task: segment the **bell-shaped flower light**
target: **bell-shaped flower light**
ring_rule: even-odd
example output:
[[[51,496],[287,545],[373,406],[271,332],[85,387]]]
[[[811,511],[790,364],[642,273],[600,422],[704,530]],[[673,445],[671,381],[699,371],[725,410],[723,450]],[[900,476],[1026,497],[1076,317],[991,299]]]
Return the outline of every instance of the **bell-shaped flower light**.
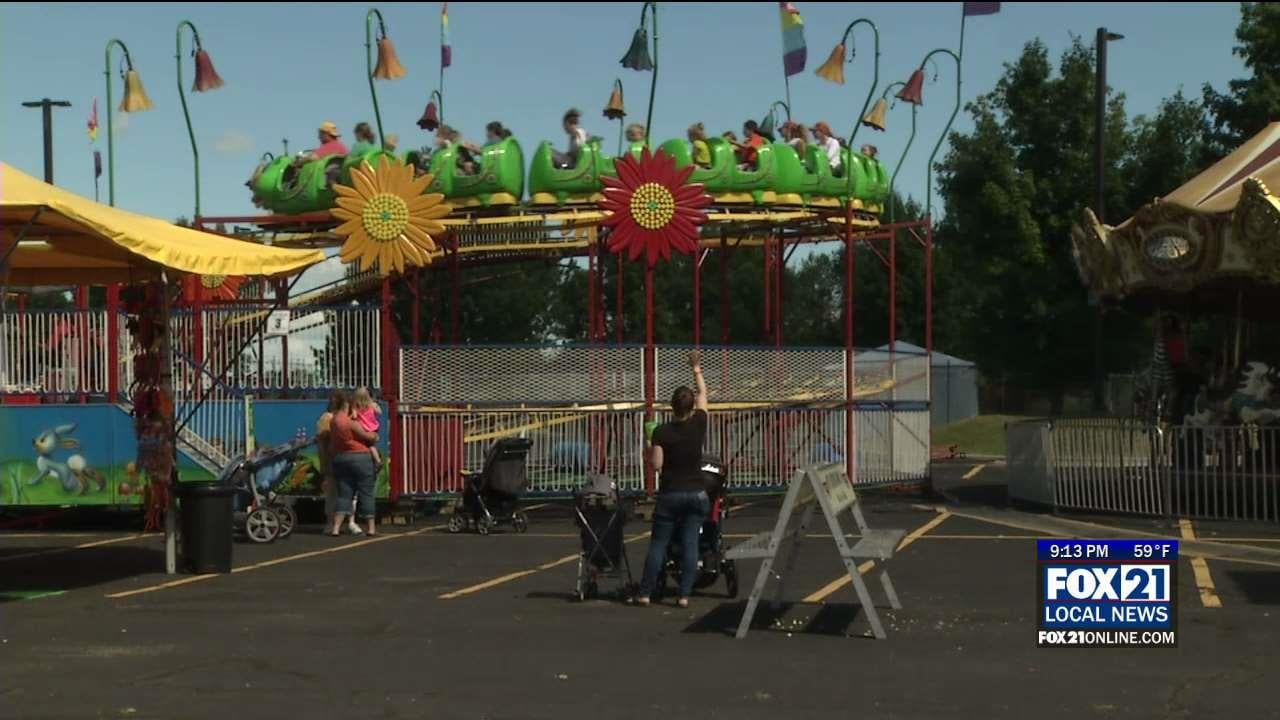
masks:
[[[615,82],[609,98],[603,111],[603,116],[608,119],[613,120],[623,119],[626,115],[623,99],[623,92],[620,82]]]
[[[393,43],[385,33],[385,28],[381,28],[381,37],[377,40],[378,58],[373,74],[374,78],[384,80],[398,79],[406,76],[407,72],[398,59]]]
[[[911,75],[903,88],[896,94],[896,98],[915,105],[923,105],[922,90],[924,79],[924,73],[922,68],[917,68]]]
[[[885,124],[888,104],[884,97],[877,99],[871,110],[862,118],[861,124],[879,131],[883,131],[887,128]]]
[[[209,55],[202,47],[197,47],[195,54],[195,78],[192,90],[196,93],[216,89],[223,86],[224,82],[216,71]]]
[[[635,31],[630,47],[620,61],[621,65],[626,68],[639,71],[651,71],[654,66],[650,55],[647,29],[642,25]]]
[[[146,93],[139,75],[129,62],[124,77],[124,94],[118,110],[122,112],[135,112],[153,109],[153,104]]]
[[[758,130],[761,135],[770,136],[774,136],[775,126],[774,112],[772,106],[758,125]]]
[[[824,79],[839,85],[844,85],[844,58],[846,47],[842,41],[834,48],[826,61],[815,70],[815,74]]]
[[[428,102],[422,115],[416,123],[422,129],[429,132],[435,131],[440,126],[440,122],[436,103],[433,100]]]

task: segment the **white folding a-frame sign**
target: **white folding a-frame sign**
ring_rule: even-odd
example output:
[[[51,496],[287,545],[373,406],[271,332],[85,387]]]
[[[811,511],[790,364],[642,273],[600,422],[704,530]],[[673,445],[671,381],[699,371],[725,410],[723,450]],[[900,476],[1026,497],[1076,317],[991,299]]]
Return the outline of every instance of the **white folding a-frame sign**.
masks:
[[[812,467],[797,471],[790,483],[773,530],[762,532],[729,550],[727,559],[763,559],[736,634],[741,640],[747,633],[770,575],[777,577],[773,603],[776,607],[782,601],[786,577],[791,571],[815,509],[820,508],[829,528],[831,535],[876,638],[885,639],[886,634],[856,561],[864,558],[882,562],[892,557],[906,531],[898,529],[869,529],[861,510],[857,495],[847,476],[843,464]],[[840,524],[838,515],[849,509],[858,528],[860,538],[850,547]],[[891,607],[899,610],[901,606],[887,571],[882,566],[878,575]],[[775,572],[774,563],[785,540],[792,540],[781,572]],[[795,527],[788,531],[793,514],[802,511]]]

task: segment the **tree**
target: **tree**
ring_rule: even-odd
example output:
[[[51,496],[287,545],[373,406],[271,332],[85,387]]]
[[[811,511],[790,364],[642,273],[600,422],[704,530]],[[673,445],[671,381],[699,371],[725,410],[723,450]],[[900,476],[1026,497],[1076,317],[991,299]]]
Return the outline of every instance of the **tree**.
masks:
[[[1154,119],[1139,115],[1134,119],[1129,142],[1129,150],[1122,160],[1121,173],[1127,192],[1125,205],[1126,215],[1179,187],[1211,164],[1214,158],[1210,142],[1211,130],[1204,106],[1199,102],[1187,99],[1179,90],[1173,97],[1164,99]]]
[[[1234,48],[1234,53],[1243,60],[1252,76],[1231,80],[1228,84],[1229,92],[1221,93],[1206,83],[1203,89],[1204,103],[1213,116],[1213,127],[1209,137],[1212,150],[1220,158],[1260,131],[1269,123],[1280,118],[1280,3],[1270,2],[1241,2],[1241,19],[1235,35],[1240,44]]]
[[[1070,245],[1070,227],[1079,217],[1080,209],[1092,203],[1093,111],[1093,49],[1076,39],[1060,58],[1056,75],[1041,41],[1029,42],[992,91],[979,97],[966,108],[974,120],[974,132],[952,134],[950,151],[939,168],[939,187],[947,212],[938,232],[941,306],[936,323],[938,338],[950,352],[974,359],[988,376],[1046,389],[1060,400],[1068,385],[1087,379],[1092,367],[1092,343],[1087,330],[1093,314],[1075,268]],[[1125,191],[1117,160],[1128,149],[1123,96],[1117,94],[1108,104],[1105,128],[1112,158],[1107,169],[1109,207],[1122,207]]]

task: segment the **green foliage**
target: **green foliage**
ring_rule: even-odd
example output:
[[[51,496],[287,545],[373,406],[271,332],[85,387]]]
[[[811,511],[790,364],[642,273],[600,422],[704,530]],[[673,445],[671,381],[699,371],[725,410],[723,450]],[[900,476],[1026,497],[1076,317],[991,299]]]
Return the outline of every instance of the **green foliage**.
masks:
[[[1280,119],[1280,2],[1241,2],[1241,20],[1236,32],[1237,45],[1233,50],[1251,73],[1250,77],[1235,79],[1228,82],[1228,92],[1222,93],[1206,83],[1203,89],[1204,104],[1212,112],[1213,122],[1209,142],[1214,154],[1223,156],[1260,131],[1270,122]]]

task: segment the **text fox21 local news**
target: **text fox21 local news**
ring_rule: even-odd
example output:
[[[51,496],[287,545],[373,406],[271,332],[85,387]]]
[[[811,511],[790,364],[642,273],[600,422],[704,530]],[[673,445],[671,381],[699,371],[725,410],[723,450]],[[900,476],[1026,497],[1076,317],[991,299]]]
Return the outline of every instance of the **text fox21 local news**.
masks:
[[[1177,596],[1178,540],[1037,540],[1037,643],[1040,647],[1177,647]]]

